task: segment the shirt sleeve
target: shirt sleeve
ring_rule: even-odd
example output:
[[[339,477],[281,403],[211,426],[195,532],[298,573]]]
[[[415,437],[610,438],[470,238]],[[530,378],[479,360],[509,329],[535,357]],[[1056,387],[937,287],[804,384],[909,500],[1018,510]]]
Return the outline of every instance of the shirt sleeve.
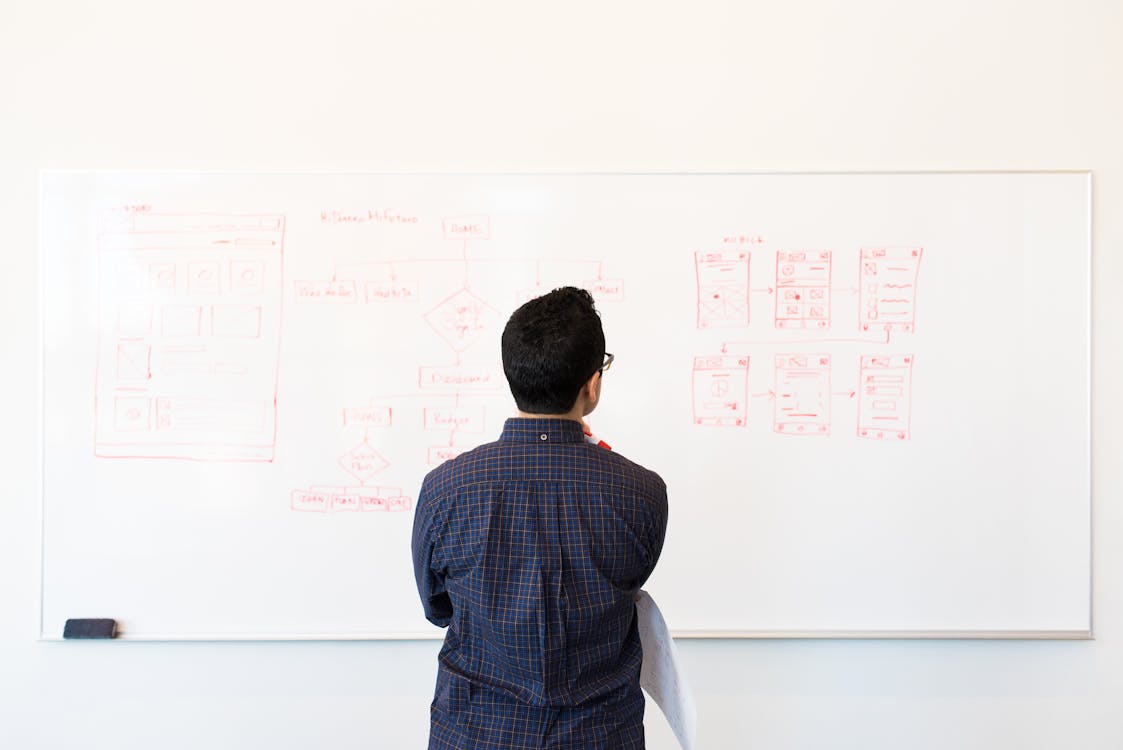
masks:
[[[422,484],[415,513],[412,538],[412,554],[416,583],[426,619],[437,626],[445,627],[449,624],[452,614],[451,600],[445,588],[444,571],[435,565],[434,559],[438,526],[435,516],[435,506],[427,481]]]
[[[657,490],[652,498],[652,507],[650,513],[650,523],[646,529],[645,544],[648,559],[648,563],[644,572],[638,583],[637,588],[641,587],[652,574],[661,554],[666,534],[668,517],[668,501],[665,483],[659,478],[657,484]]]

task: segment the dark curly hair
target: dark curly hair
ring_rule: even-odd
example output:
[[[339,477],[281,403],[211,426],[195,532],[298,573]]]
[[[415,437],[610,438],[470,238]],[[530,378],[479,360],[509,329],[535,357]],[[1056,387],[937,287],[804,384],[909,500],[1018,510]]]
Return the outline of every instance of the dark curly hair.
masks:
[[[605,340],[600,317],[588,291],[574,287],[562,287],[525,303],[513,313],[503,332],[501,342],[503,368],[516,403],[522,412],[537,414],[564,414],[573,408],[581,388],[602,365],[605,352]]]

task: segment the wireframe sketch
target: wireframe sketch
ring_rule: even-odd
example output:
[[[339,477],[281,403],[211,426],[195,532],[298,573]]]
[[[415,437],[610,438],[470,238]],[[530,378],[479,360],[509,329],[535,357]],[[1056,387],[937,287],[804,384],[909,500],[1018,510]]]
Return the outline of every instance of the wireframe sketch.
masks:
[[[831,305],[831,267],[832,259],[830,251],[798,252],[779,251],[776,258],[775,326],[782,329],[825,329],[830,327]]]
[[[826,354],[783,354],[775,356],[774,432],[797,435],[829,435],[831,414],[830,356]]]
[[[923,252],[922,248],[862,248],[860,255],[860,296],[859,323],[862,330],[879,330],[909,332],[914,331],[916,323],[916,296],[919,268]]]
[[[693,416],[695,425],[743,427],[747,423],[749,358],[745,356],[727,355],[695,356],[693,370]]]
[[[697,289],[697,327],[701,329],[716,328],[744,327],[749,325],[750,267],[750,253],[739,251],[705,252],[695,252],[695,266]]]
[[[911,438],[912,355],[868,355],[860,357],[858,437],[882,440],[905,440]]]
[[[111,211],[102,215],[99,232],[98,323],[98,357],[95,387],[95,456],[121,458],[172,458],[202,460],[272,461],[275,442],[277,372],[282,314],[282,260],[285,219],[281,215],[156,213],[145,211]]]

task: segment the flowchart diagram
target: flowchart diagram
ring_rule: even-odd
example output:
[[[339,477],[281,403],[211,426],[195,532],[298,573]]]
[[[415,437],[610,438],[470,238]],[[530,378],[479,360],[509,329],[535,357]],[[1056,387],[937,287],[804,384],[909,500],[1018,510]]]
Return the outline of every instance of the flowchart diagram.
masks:
[[[605,276],[605,263],[601,260],[492,258],[475,251],[486,246],[491,237],[491,221],[488,215],[466,215],[442,219],[440,241],[458,251],[425,257],[406,257],[337,264],[329,279],[293,281],[296,306],[326,304],[375,306],[384,316],[424,320],[424,335],[440,341],[448,357],[447,361],[402,363],[416,372],[410,392],[372,395],[367,403],[341,406],[341,429],[357,441],[339,457],[338,466],[351,479],[347,485],[313,485],[292,492],[293,510],[321,512],[403,511],[412,509],[412,499],[399,487],[378,482],[393,465],[379,448],[399,426],[424,436],[424,445],[411,446],[411,465],[432,468],[495,436],[501,421],[494,417],[495,401],[507,399],[507,386],[496,346],[480,352],[479,344],[485,336],[494,343],[513,308],[564,283],[576,283],[590,291],[599,304],[625,300],[624,280]],[[520,269],[518,275],[534,282],[509,289],[498,299],[471,281],[476,273],[495,273],[496,267]]]
[[[693,418],[695,426],[744,428],[750,424],[750,405],[759,398],[771,403],[773,433],[788,435],[829,436],[832,431],[832,404],[835,399],[857,402],[854,433],[860,438],[879,440],[909,440],[911,435],[913,353],[859,353],[851,367],[852,378],[833,377],[847,384],[846,390],[832,391],[832,371],[840,356],[823,348],[890,347],[893,335],[915,333],[917,288],[923,249],[916,247],[861,247],[854,256],[853,286],[834,287],[836,252],[829,250],[727,250],[694,252],[698,331],[748,329],[755,325],[750,313],[755,295],[773,296],[771,325],[780,337],[721,341],[720,353],[695,356],[693,367]],[[835,334],[835,308],[856,299],[856,321],[849,333]],[[751,267],[753,256],[765,255],[773,272],[766,287],[754,288]],[[770,362],[770,387],[754,392],[750,389],[751,373],[756,362]],[[813,330],[815,339],[802,335]]]

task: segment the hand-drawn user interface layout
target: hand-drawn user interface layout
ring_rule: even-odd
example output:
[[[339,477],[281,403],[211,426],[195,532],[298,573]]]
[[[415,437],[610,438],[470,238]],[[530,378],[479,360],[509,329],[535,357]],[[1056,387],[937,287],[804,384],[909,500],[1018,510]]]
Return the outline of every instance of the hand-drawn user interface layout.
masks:
[[[744,356],[710,356],[695,358],[693,374],[694,404],[694,423],[701,425],[726,425],[741,426],[745,424],[747,416],[749,358]]]
[[[719,343],[719,353],[695,355],[693,373],[693,422],[697,426],[746,428],[752,422],[757,399],[772,401],[772,432],[782,435],[830,437],[835,400],[857,405],[855,436],[872,440],[907,440],[911,438],[913,352],[896,352],[899,335],[911,339],[917,328],[916,294],[923,249],[918,247],[862,247],[845,254],[823,249],[766,251],[762,246],[749,251],[695,251],[694,260],[697,283],[697,330],[750,328],[750,310],[763,295],[771,295],[773,336],[758,338],[729,338]],[[750,268],[755,258],[774,269],[774,287],[749,287]],[[858,325],[845,332],[832,325],[832,307],[858,309]],[[767,387],[749,363],[774,362]],[[837,288],[831,284],[841,274],[857,281]],[[855,318],[834,316],[834,322]],[[843,389],[832,390],[832,379]],[[854,355],[856,345],[864,350]]]
[[[908,439],[910,435],[912,365],[912,356],[865,356],[861,359],[859,414],[859,436],[875,439]]]
[[[792,355],[785,354],[775,357],[775,380],[776,384],[774,430],[779,433],[799,434],[807,432],[826,435],[830,433],[830,356],[823,354],[808,355],[804,354]]]
[[[697,328],[716,328],[745,326],[749,324],[749,253],[741,251],[723,251],[719,252],[695,252],[695,267],[698,295]]]
[[[922,251],[917,248],[863,248],[861,252],[861,285],[860,322],[862,330],[882,329],[911,332],[915,324],[916,283]]]
[[[143,211],[108,211],[101,216],[99,235],[98,361],[96,375],[95,454],[104,457],[157,457],[208,460],[272,461],[274,455],[277,375],[282,306],[282,250],[285,220],[282,215],[154,213]]]
[[[827,251],[805,252],[791,252],[779,251],[777,255],[775,318],[777,328],[809,328],[824,329],[830,327],[831,297],[830,293],[831,275],[831,253]]]

